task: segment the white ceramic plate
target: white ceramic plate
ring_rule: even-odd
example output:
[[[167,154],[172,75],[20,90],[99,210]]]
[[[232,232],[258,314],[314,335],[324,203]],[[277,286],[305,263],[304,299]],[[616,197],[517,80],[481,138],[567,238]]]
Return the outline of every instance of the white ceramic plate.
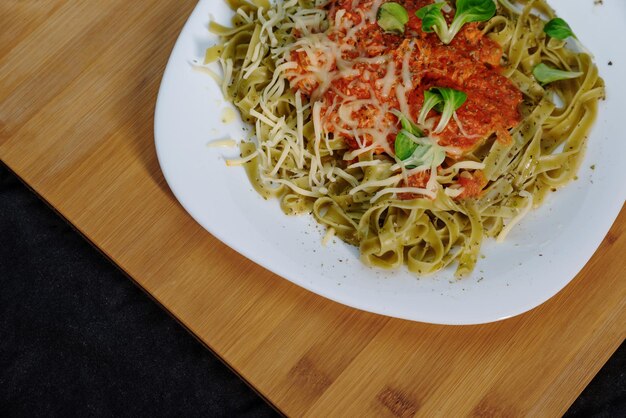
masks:
[[[626,2],[609,0],[600,6],[589,0],[553,0],[552,5],[570,24],[586,46],[593,52],[607,86],[608,98],[601,105],[598,120],[590,139],[586,159],[575,182],[551,196],[543,207],[535,211],[499,245],[489,239],[482,248],[483,256],[471,277],[456,281],[451,270],[426,278],[417,278],[404,270],[390,272],[366,267],[360,263],[357,249],[338,241],[324,248],[321,244],[322,230],[310,216],[288,217],[281,212],[277,201],[265,201],[253,191],[241,167],[227,167],[223,158],[237,155],[236,149],[209,148],[206,143],[219,138],[241,139],[246,136],[242,122],[222,123],[225,108],[233,108],[224,101],[217,84],[207,75],[191,68],[191,61],[203,58],[205,48],[217,42],[207,31],[210,16],[223,23],[228,22],[231,14],[223,1],[201,0],[182,31],[167,65],[156,106],[155,127],[156,148],[163,173],[175,196],[194,219],[213,235],[249,259],[302,287],[335,301],[367,311],[417,321],[444,324],[474,324],[495,321],[516,315],[538,306],[566,286],[590,258],[617,216],[626,196],[624,120],[626,109],[626,88],[623,75],[626,71]]]

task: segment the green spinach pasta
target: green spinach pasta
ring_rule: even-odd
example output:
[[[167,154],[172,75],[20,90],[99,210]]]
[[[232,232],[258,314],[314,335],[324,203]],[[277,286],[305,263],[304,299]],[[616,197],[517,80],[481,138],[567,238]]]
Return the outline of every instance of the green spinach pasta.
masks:
[[[596,117],[598,100],[604,96],[604,85],[590,54],[585,51],[566,22],[558,18],[545,1],[471,0],[444,1],[316,0],[227,0],[235,14],[229,27],[212,22],[210,28],[222,41],[207,50],[205,63],[218,62],[223,72],[221,87],[225,97],[239,109],[244,120],[254,127],[253,139],[240,143],[241,157],[228,163],[244,165],[254,189],[263,197],[280,199],[281,208],[287,215],[310,214],[327,229],[326,239],[335,236],[359,248],[363,263],[392,270],[404,265],[417,275],[428,275],[454,264],[459,278],[473,271],[483,241],[487,236],[501,241],[532,208],[541,205],[547,195],[574,178],[583,157],[587,136]]]

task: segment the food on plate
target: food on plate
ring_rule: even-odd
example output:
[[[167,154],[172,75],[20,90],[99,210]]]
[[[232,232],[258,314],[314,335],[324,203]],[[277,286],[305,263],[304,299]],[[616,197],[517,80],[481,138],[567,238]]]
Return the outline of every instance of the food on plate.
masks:
[[[362,261],[371,267],[396,268],[405,265],[417,275],[427,275],[455,263],[457,277],[472,272],[485,236],[502,240],[531,209],[540,205],[548,194],[573,179],[582,160],[588,134],[596,117],[598,101],[604,97],[604,85],[590,54],[584,50],[569,25],[555,14],[545,1],[473,0],[440,1],[424,0],[387,1],[377,0],[291,0],[271,2],[264,0],[227,0],[235,12],[231,28],[212,22],[211,30],[221,36],[221,43],[207,50],[205,63],[218,62],[223,70],[222,88],[224,96],[238,108],[244,120],[254,127],[253,138],[240,144],[241,158],[229,163],[244,165],[255,190],[265,198],[278,197],[285,214],[311,214],[327,228],[326,239],[334,236],[359,247]]]

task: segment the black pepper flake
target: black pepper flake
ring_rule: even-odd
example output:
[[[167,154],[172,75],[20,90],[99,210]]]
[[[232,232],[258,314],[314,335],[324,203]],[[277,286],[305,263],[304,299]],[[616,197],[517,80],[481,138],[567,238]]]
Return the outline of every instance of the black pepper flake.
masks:
[[[608,63],[609,66],[612,66],[613,64],[612,60],[611,62],[610,60]]]

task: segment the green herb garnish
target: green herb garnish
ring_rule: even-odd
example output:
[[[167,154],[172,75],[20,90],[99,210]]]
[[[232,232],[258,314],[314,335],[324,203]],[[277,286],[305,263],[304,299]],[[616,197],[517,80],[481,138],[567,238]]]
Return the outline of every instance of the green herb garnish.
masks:
[[[553,68],[543,63],[540,63],[534,67],[533,74],[536,80],[543,85],[556,81],[567,79],[572,79],[580,77],[584,73],[580,72],[566,71]]]
[[[403,129],[397,134],[394,146],[397,159],[404,160],[409,158],[415,151],[418,146],[416,142],[412,141],[411,137],[406,134],[411,134],[407,131]]]
[[[419,138],[424,137],[423,131],[406,116],[397,110],[393,110],[392,112],[400,121],[402,129],[397,135],[395,143],[395,151],[396,155],[400,160],[404,160],[412,155],[418,145],[417,143],[410,139],[408,135]]]
[[[554,18],[547,22],[544,26],[544,32],[549,36],[554,39],[565,41],[570,40],[576,47],[579,51],[587,54],[592,57],[593,55],[579,40],[565,20],[558,18]]]
[[[577,39],[567,22],[561,18],[554,18],[547,22],[544,27],[544,32],[551,37],[555,39],[561,40],[565,40],[569,37]]]
[[[429,138],[420,138],[403,129],[396,136],[395,147],[396,157],[401,160],[408,169],[419,167],[428,168],[439,166],[444,161],[446,156],[445,149],[436,143],[435,139]]]
[[[377,13],[377,24],[386,32],[397,34],[403,34],[405,30],[405,26],[409,19],[408,13],[402,5],[394,2],[388,2],[380,6]]]
[[[414,123],[406,116],[399,111],[394,109],[390,112],[395,115],[399,120],[403,129],[418,137],[423,137],[423,131],[419,127],[419,126]]]
[[[420,114],[418,118],[418,123],[424,125],[428,112],[435,107],[439,108],[434,110],[437,110],[441,113],[443,109],[441,105],[443,102],[443,96],[434,90],[436,89],[432,89],[424,92],[424,102]]]
[[[486,21],[495,15],[496,7],[493,0],[457,0],[454,19],[449,27],[443,15],[442,9],[446,3],[435,3],[424,7],[418,10],[416,14],[422,21],[422,30],[425,32],[435,32],[444,44],[449,44],[466,23],[481,21]]]
[[[423,7],[416,12],[416,16],[422,20],[422,31],[429,33],[435,31],[443,41],[443,36],[447,33],[448,27],[442,12],[441,9],[444,7],[445,3],[436,3]],[[444,43],[450,43],[448,42],[444,41]]]
[[[456,111],[464,104],[467,99],[467,95],[463,92],[450,88],[445,88],[435,87],[424,92],[424,102],[418,120],[418,124],[424,124],[428,113],[432,109],[434,109],[442,114],[440,121],[434,131],[436,133],[443,131]]]
[[[394,146],[396,157],[404,163],[406,167],[410,169],[421,166],[431,167],[440,165],[445,158],[445,150],[432,139],[424,136],[423,131],[407,117],[398,111],[393,112],[401,122],[402,128],[397,135]]]

